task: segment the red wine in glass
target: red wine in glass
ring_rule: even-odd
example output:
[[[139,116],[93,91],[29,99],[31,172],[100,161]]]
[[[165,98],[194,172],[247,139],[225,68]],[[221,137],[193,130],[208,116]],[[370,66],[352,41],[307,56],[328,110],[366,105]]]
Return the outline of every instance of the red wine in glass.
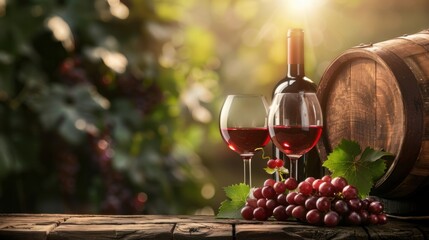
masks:
[[[297,92],[299,93],[280,93],[275,95],[268,115],[268,124],[269,134],[274,145],[290,158],[290,176],[298,180],[297,160],[304,154],[314,147],[320,138],[322,132],[323,120],[321,108],[315,93]]]
[[[244,168],[244,183],[252,187],[251,178],[251,159],[257,149],[265,146],[269,142],[270,138],[268,133],[267,120],[268,105],[264,97],[259,95],[228,95],[222,107],[220,115],[220,131],[224,141],[228,144],[229,148],[238,153],[242,157]]]
[[[240,154],[243,154],[255,151],[255,149],[262,147],[268,144],[270,138],[268,132],[268,128],[264,128],[227,128],[221,129],[221,133],[228,145],[230,149]]]
[[[281,149],[284,153],[289,154],[303,155],[311,149],[316,145],[321,136],[322,130],[322,126],[310,126],[306,127],[302,126],[274,126],[274,131],[276,136],[273,141],[275,142],[276,146],[281,146]]]

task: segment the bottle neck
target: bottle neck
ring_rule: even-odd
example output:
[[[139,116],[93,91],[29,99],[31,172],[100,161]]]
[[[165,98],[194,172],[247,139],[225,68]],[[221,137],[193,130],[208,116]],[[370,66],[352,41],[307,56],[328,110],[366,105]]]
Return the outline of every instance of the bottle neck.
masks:
[[[288,66],[288,77],[301,77],[305,76],[304,67],[304,40],[303,31],[300,29],[292,29],[288,31],[287,45],[288,47],[287,52],[288,60],[287,58]]]
[[[288,69],[287,76],[290,77],[303,77],[305,76],[304,65],[305,64],[288,64]]]

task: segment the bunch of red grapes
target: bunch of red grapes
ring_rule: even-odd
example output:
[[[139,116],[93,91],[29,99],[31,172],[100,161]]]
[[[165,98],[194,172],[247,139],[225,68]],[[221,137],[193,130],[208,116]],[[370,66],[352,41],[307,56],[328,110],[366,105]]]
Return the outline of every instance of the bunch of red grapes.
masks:
[[[288,178],[284,181],[277,182],[273,179],[268,179],[264,182],[264,186],[253,189],[253,195],[248,198],[245,205],[241,210],[242,217],[247,220],[252,220],[254,219],[262,221],[266,220],[272,216],[277,220],[284,221],[292,217],[300,221],[308,223],[312,225],[322,225],[332,227],[340,224],[351,225],[386,224],[387,220],[383,204],[374,198],[370,197],[363,199],[359,198],[358,191],[354,186],[348,184],[346,179],[342,177],[331,178],[328,174],[320,179],[310,177],[299,183],[293,178]],[[282,160],[275,160],[278,166],[282,165]],[[272,164],[268,167],[274,167],[273,162]]]

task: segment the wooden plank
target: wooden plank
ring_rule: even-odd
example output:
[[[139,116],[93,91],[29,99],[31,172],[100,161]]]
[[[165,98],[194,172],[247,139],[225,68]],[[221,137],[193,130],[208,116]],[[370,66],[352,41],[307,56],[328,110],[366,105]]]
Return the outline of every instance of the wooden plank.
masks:
[[[239,224],[235,226],[236,240],[263,240],[268,239],[273,240],[296,239],[315,239],[319,240],[330,239],[368,239],[368,236],[364,229],[360,227],[350,227],[338,226],[333,228],[312,226],[304,224],[300,224],[295,222],[287,222],[287,224],[268,224],[264,223],[259,225],[253,224]]]
[[[225,223],[232,224],[242,221],[238,219],[230,219],[216,218],[215,216],[197,215],[81,215],[72,215],[67,219],[67,223],[74,224],[85,224],[89,223],[96,224],[102,224],[113,223],[118,224],[157,223],[191,223],[195,222],[214,223]]]
[[[350,82],[350,63],[342,64],[340,69],[334,74],[333,78],[329,83],[329,90],[326,94],[326,105],[322,107],[324,111],[324,116],[325,120],[324,125],[324,135],[328,137],[330,146],[328,146],[329,150],[335,148],[343,138],[349,139],[351,138],[350,113],[350,107],[351,103],[350,94],[351,89]]]
[[[388,224],[384,225],[374,225],[366,226],[367,231],[371,239],[401,239],[413,240],[416,239],[426,239],[423,232],[414,224],[408,223],[406,222],[389,219]]]
[[[141,215],[135,216],[137,215],[123,216],[124,215],[118,216],[104,216],[98,215],[100,216],[79,216],[71,217],[67,220],[66,224],[81,225],[86,225],[91,224],[96,225],[111,224],[118,225],[125,224],[123,225],[132,224],[140,224],[153,223],[153,224],[174,223],[172,224],[179,222],[184,221],[184,218],[181,218],[173,216],[169,218],[165,218],[161,216],[149,216]]]
[[[173,240],[198,239],[203,239],[201,238],[207,239],[218,240],[233,239],[233,226],[230,224],[208,223],[178,223],[175,228],[173,234]]]
[[[145,224],[93,224],[89,223],[85,224],[72,224],[64,223],[59,226],[49,233],[48,240],[66,240],[71,239],[79,240],[116,239],[130,240],[135,239],[141,239],[172,240],[172,231],[174,227],[173,223],[155,224],[151,223]]]
[[[427,221],[424,223],[422,222],[418,223],[417,228],[418,229],[421,231],[424,236],[424,239],[429,239],[429,221]]]
[[[376,133],[375,140],[375,148],[382,148],[386,151],[395,154],[399,152],[401,147],[402,137],[405,135],[404,130],[406,113],[404,113],[404,107],[402,103],[402,96],[399,88],[395,81],[394,77],[390,71],[381,64],[377,63],[376,66],[376,95],[374,96],[376,104],[375,117],[376,115],[375,132]]]
[[[247,239],[251,240],[268,239],[272,240],[281,239],[384,239],[428,239],[429,231],[429,222],[425,220],[411,222],[392,219],[385,225],[379,225],[360,227],[337,226],[333,228],[313,226],[297,222],[292,220],[284,222],[271,220],[262,222],[258,221],[249,221],[237,219],[218,219],[212,216],[187,216],[125,215],[117,216],[87,215],[4,215],[0,216],[0,239],[34,239],[38,240],[81,239],[143,239],[177,240],[192,239]]]
[[[39,240],[43,240],[47,239],[48,233],[58,225],[66,219],[65,216],[55,216],[33,215],[0,215],[0,239],[20,239]]]
[[[57,224],[66,220],[69,217],[66,215],[41,215],[37,214],[31,215],[11,215],[4,214],[0,215],[0,229],[7,228],[14,225],[19,224],[32,224],[45,225],[49,225],[54,223]]]
[[[350,78],[351,89],[350,94],[350,105],[347,106],[350,114],[351,134],[351,139],[357,141],[362,146],[368,146],[375,147],[375,137],[376,128],[375,130],[376,123],[375,114],[375,92],[376,88],[375,71],[376,62],[374,60],[361,58],[357,58],[351,63]],[[336,114],[342,114],[340,111]]]

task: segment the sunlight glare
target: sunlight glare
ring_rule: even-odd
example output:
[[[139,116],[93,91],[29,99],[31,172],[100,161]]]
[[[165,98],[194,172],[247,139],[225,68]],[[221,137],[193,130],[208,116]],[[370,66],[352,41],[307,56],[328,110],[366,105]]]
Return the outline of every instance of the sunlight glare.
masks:
[[[110,7],[110,11],[112,15],[120,19],[126,19],[129,15],[129,10],[127,6],[120,1],[118,0],[107,0],[108,3]]]
[[[307,13],[307,12],[311,12],[318,9],[321,5],[325,3],[325,0],[280,0],[282,7],[286,10],[291,14],[301,15]]]
[[[302,12],[307,11],[314,7],[314,6],[318,0],[289,0],[289,6],[293,11]]]
[[[67,22],[62,18],[58,16],[53,16],[48,19],[46,23],[47,27],[51,30],[54,36],[57,40],[62,42],[64,48],[70,51],[74,50],[74,39],[70,28]]]
[[[7,3],[6,0],[0,0],[0,16],[4,16],[6,12],[6,7]]]

